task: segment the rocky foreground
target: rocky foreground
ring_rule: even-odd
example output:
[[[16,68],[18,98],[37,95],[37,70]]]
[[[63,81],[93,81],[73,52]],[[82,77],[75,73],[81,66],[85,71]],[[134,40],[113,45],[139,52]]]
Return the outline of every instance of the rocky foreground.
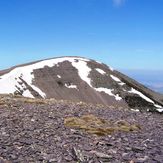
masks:
[[[9,162],[7,163],[42,162],[56,162],[64,163],[69,162],[74,163],[78,162],[85,163],[100,163],[104,162],[117,163],[141,163],[145,162],[150,163],[163,163],[163,117],[161,114],[141,112],[137,112],[122,108],[114,108],[113,106],[107,107],[100,105],[93,106],[93,105],[80,102],[79,103],[75,103],[67,101],[43,100],[38,100],[7,96],[0,96],[0,163]]]

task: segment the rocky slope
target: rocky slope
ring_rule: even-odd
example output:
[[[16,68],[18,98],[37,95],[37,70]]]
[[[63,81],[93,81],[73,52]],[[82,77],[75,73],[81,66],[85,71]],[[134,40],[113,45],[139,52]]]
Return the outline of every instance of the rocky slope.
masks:
[[[0,163],[17,163],[19,162],[24,163],[29,162],[33,163],[35,162],[39,163],[43,162],[47,163],[52,162],[66,163],[69,162],[74,163],[78,162],[85,163],[101,163],[105,162],[116,163],[163,163],[163,118],[161,114],[145,112],[142,113],[133,111],[120,107],[97,105],[88,104],[80,102],[76,103],[69,101],[59,101],[52,99],[47,100],[39,99],[33,99],[11,96],[2,95],[0,98]]]
[[[142,85],[117,71],[104,64],[92,60],[79,57],[62,57],[39,61],[23,65],[17,66],[7,70],[0,71],[0,93],[9,93],[22,95],[26,97],[37,98],[46,98],[44,99],[54,98],[57,100],[61,100],[82,101],[88,103],[108,105],[111,105],[119,107],[128,107],[136,110],[147,111],[152,111],[163,112],[163,96],[160,95],[148,89]]]

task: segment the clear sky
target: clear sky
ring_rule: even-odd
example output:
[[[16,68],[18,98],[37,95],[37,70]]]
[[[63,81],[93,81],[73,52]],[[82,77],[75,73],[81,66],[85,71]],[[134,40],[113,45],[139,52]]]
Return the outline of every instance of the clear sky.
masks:
[[[72,56],[74,55],[86,57],[101,61],[118,69],[158,69],[163,70],[163,0],[1,0],[0,5],[0,70],[14,65],[29,62],[35,60],[60,56]]]

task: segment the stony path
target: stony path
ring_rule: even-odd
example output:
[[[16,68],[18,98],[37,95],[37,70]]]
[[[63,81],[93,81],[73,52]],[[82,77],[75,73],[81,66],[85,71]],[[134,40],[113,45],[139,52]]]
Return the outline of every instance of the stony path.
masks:
[[[80,162],[87,163],[100,163],[104,162],[111,163],[162,163],[163,161],[163,115],[157,114],[136,112],[120,109],[111,109],[103,107],[96,107],[91,105],[81,104],[80,103],[76,104],[63,102],[42,104],[23,102],[18,100],[16,101],[12,101],[8,104],[0,104],[0,162],[23,163],[35,162],[39,163],[44,162],[53,162],[64,163],[68,162],[75,163]],[[71,128],[64,127],[64,118],[72,116],[76,116],[79,117],[86,114],[92,114],[98,117],[111,121],[125,120],[132,124],[133,123],[138,123],[141,127],[141,131],[125,132],[116,132],[110,135],[99,137],[95,135],[91,135],[83,131]]]

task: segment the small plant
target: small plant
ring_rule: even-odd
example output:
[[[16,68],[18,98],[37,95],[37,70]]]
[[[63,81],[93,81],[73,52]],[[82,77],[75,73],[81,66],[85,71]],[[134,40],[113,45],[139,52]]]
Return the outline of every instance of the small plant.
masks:
[[[114,123],[97,117],[91,114],[92,115],[84,115],[80,117],[69,117],[65,118],[64,123],[65,126],[67,127],[80,129],[86,131],[87,133],[94,134],[99,136],[103,136],[111,134],[114,132],[119,131],[127,132],[132,131],[136,131],[141,129],[140,126],[135,124],[131,125],[128,122],[124,121],[118,121]]]

